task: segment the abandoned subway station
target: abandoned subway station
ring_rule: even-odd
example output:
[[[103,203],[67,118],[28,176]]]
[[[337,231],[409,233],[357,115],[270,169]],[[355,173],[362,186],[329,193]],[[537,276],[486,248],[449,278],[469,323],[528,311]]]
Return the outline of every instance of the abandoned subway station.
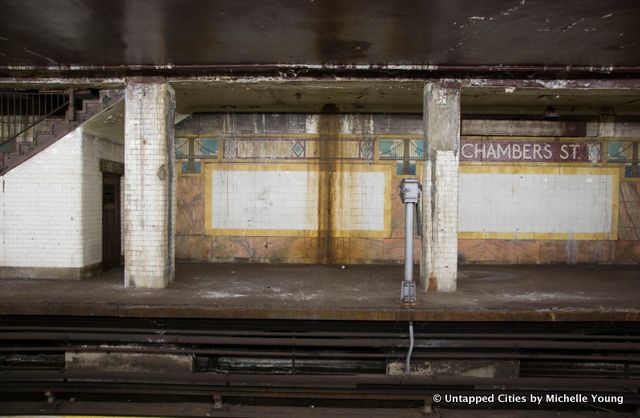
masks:
[[[634,417],[640,403],[640,45],[640,6],[625,0],[555,4],[537,1],[399,2],[344,0],[250,2],[142,0],[112,3],[29,0],[3,3],[0,35],[0,415],[259,416],[443,416],[512,414],[590,416],[604,410]]]

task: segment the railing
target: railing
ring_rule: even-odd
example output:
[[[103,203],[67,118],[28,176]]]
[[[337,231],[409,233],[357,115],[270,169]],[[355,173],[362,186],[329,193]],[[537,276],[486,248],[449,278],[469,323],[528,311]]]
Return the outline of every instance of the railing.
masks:
[[[0,150],[5,149],[18,139],[23,134],[43,120],[56,115],[64,115],[69,104],[69,93],[53,92],[23,93],[24,92],[0,92]]]

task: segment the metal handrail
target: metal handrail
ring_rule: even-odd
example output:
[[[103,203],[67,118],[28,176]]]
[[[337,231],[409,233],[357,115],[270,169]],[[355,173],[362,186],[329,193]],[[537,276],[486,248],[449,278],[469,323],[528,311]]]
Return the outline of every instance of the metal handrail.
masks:
[[[29,130],[41,122],[69,105],[70,101],[68,100],[61,105],[40,118],[27,127],[10,138],[0,143],[0,147],[1,147],[10,142],[17,139],[21,135]]]

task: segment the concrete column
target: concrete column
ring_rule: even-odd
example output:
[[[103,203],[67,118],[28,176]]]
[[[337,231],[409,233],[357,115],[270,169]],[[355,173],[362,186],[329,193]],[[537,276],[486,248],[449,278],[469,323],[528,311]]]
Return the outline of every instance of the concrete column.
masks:
[[[458,181],[459,169],[458,154],[460,146],[460,89],[445,87],[437,83],[427,83],[424,92],[424,115],[427,150],[423,178],[423,221],[422,258],[420,274],[421,285],[426,289],[449,292],[456,291],[458,246],[457,239],[458,217]]]
[[[129,82],[126,88],[125,134],[124,221],[125,285],[129,287],[156,288],[166,287],[174,280],[175,270],[175,235],[176,191],[174,140],[174,125],[175,95],[172,87],[162,80],[135,79]]]

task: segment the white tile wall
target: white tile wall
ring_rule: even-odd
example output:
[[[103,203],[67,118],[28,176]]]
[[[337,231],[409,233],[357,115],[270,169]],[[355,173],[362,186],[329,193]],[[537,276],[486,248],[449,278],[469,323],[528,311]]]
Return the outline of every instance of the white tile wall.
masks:
[[[437,291],[456,291],[458,244],[457,240],[458,224],[458,204],[459,194],[458,159],[456,154],[452,151],[436,151],[435,156],[435,174],[433,178],[434,183],[432,194],[434,201],[432,216],[432,226],[431,273],[437,280]]]
[[[353,230],[384,231],[385,189],[385,174],[381,172],[369,172],[347,171],[340,173],[336,173],[334,182],[338,187],[339,196],[335,206],[336,219],[335,224],[337,230]]]
[[[212,228],[229,229],[284,230],[314,230],[318,228],[318,173],[312,171],[225,170],[212,172],[211,221]],[[334,223],[336,230],[357,230],[384,231],[385,174],[380,172],[345,172],[334,174],[333,184],[338,185],[337,201],[333,203]]]
[[[101,206],[102,180],[99,164],[101,158],[122,161],[122,146],[102,139],[85,135],[80,127],[0,178],[0,265],[14,267],[63,268],[80,268],[100,262],[102,254],[102,210]]]
[[[123,144],[118,143],[90,135],[84,134],[82,143],[83,155],[82,195],[83,207],[83,239],[86,265],[91,265],[102,261],[102,192],[103,174],[100,170],[100,160],[104,159],[123,163],[124,159],[124,149]],[[121,186],[121,195],[123,190]]]
[[[129,83],[126,88],[125,137],[125,169],[124,212],[125,282],[126,286],[145,287],[165,287],[173,280],[175,272],[175,221],[176,201],[175,196],[174,121],[175,96],[172,87],[165,83]]]
[[[465,173],[460,175],[460,222],[459,231],[464,232],[508,232],[555,233],[610,233],[612,222],[612,177],[607,175],[521,174],[477,174]]]
[[[231,171],[214,171],[212,178],[212,202],[211,224],[213,228],[232,229],[297,230],[310,230],[317,229],[318,185],[318,173],[309,171],[282,171],[235,170]]]

